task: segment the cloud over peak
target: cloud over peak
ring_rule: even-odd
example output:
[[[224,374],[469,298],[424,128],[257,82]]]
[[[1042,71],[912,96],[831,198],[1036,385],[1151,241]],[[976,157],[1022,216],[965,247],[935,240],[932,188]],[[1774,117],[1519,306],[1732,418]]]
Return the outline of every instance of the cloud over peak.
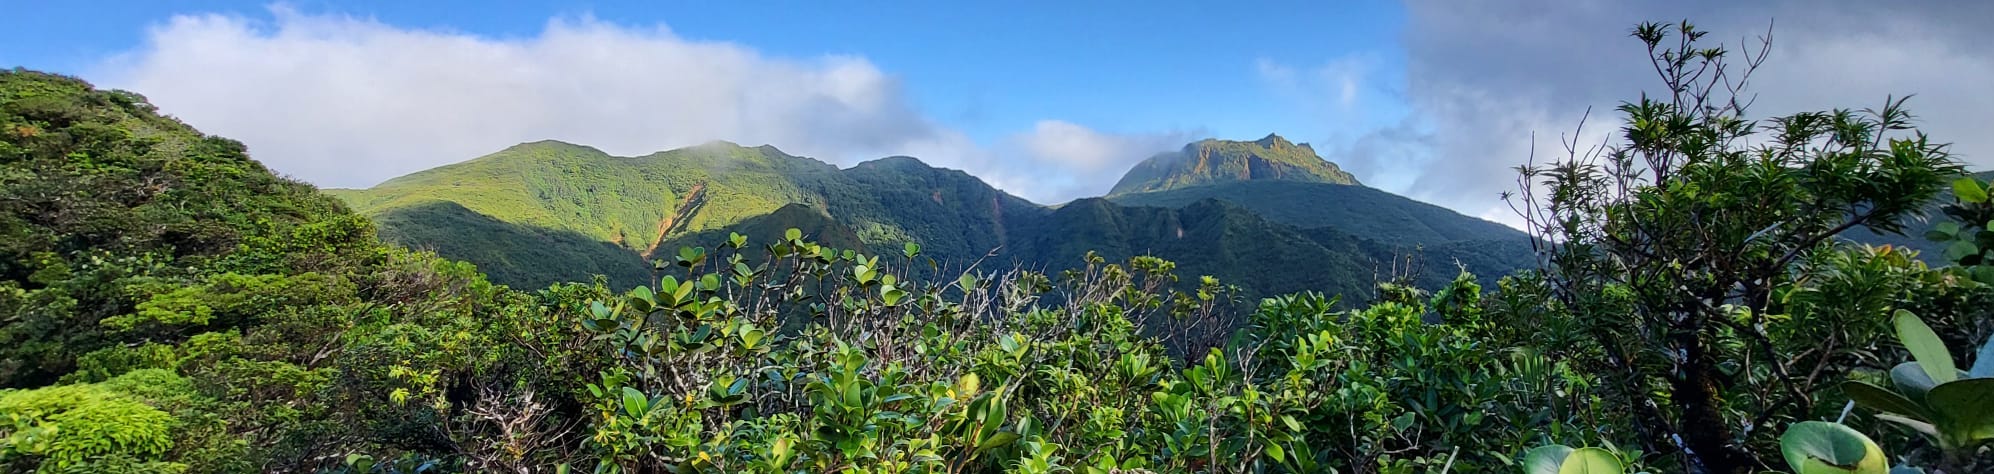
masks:
[[[1637,22],[1688,20],[1709,33],[1706,46],[1722,44],[1734,52],[1770,31],[1773,49],[1748,90],[1755,99],[1749,119],[1823,109],[1879,107],[1887,95],[1919,94],[1908,106],[1923,119],[1918,125],[1936,140],[1955,143],[1954,152],[1976,170],[1994,165],[1994,139],[1979,131],[1994,125],[1994,97],[1986,94],[1985,78],[1994,76],[1994,51],[1980,46],[1994,42],[1994,30],[1986,29],[1985,19],[1994,18],[1994,4],[1975,2],[1924,2],[1894,5],[1855,1],[1691,2],[1649,3],[1541,1],[1469,4],[1418,0],[1407,2],[1405,88],[1411,119],[1405,125],[1378,130],[1355,141],[1346,159],[1361,163],[1383,163],[1408,175],[1396,191],[1475,215],[1515,220],[1497,194],[1517,187],[1512,167],[1526,161],[1535,146],[1540,158],[1566,140],[1597,144],[1619,125],[1613,106],[1662,88],[1629,31]],[[1591,109],[1583,137],[1569,136]]]
[[[907,96],[897,79],[860,56],[770,57],[738,44],[685,39],[663,26],[629,27],[585,17],[551,19],[536,36],[493,38],[451,31],[402,28],[370,19],[332,14],[309,14],[275,6],[267,19],[215,14],[177,16],[150,29],[142,46],[106,62],[94,76],[107,86],[144,93],[165,111],[209,132],[245,141],[256,157],[281,172],[327,187],[364,187],[392,177],[485,154],[515,143],[553,139],[589,145],[617,155],[635,155],[718,140],[779,146],[785,151],[847,165],[886,155],[905,154],[979,175],[1022,176],[1045,167],[1084,175],[1077,185],[1039,186],[1038,180],[1012,179],[997,184],[1036,200],[1062,199],[1105,189],[1105,167],[1141,151],[1153,137],[1104,134],[1068,122],[1046,121],[999,144],[979,144],[923,115]]]

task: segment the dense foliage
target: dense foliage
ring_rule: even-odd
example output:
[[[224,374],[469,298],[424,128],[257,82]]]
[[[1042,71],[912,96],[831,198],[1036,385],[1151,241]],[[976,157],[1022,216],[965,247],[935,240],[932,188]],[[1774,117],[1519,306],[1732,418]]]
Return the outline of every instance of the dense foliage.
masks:
[[[1646,47],[1667,94],[1643,96],[1618,108],[1625,118],[1617,140],[1590,149],[1569,142],[1566,156],[1544,165],[1522,167],[1525,216],[1541,239],[1544,269],[1535,280],[1555,308],[1542,316],[1559,358],[1595,367],[1613,383],[1602,387],[1613,398],[1627,401],[1627,420],[1645,451],[1675,456],[1682,465],[1713,473],[1750,472],[1775,468],[1768,456],[1787,423],[1828,416],[1839,407],[1836,381],[1875,359],[1893,309],[1935,315],[1952,331],[1980,331],[1982,300],[1955,290],[1970,285],[1953,275],[1929,272],[1894,250],[1835,249],[1836,236],[1859,225],[1886,232],[1901,230],[1902,218],[1923,208],[1960,169],[1943,146],[1913,129],[1903,100],[1887,100],[1877,109],[1807,112],[1755,121],[1744,118],[1750,96],[1739,92],[1768,49],[1746,50],[1741,64],[1724,49],[1700,47],[1702,33],[1685,23],[1678,25],[1642,24],[1633,33]]]
[[[875,239],[981,229],[964,220],[929,228],[853,229],[833,217],[871,211],[827,201],[786,204],[736,222],[744,232],[709,228],[686,232],[691,246],[654,250],[652,267],[624,275],[520,290],[490,283],[473,266],[381,242],[370,221],[307,186],[271,175],[232,141],[201,135],[128,93],[96,90],[76,79],[19,70],[0,73],[0,375],[0,472],[1015,472],[1019,473],[1296,472],[1863,472],[1918,465],[1953,474],[1988,469],[1994,351],[1986,303],[1994,293],[1994,203],[1984,182],[1963,180],[1943,147],[1914,132],[1899,100],[1873,112],[1829,111],[1750,122],[1716,85],[1742,83],[1746,71],[1726,72],[1724,51],[1694,47],[1698,32],[1686,24],[1637,28],[1672,93],[1624,105],[1624,129],[1612,146],[1523,170],[1541,267],[1486,281],[1461,271],[1433,286],[1390,274],[1363,288],[1250,297],[1232,280],[1190,276],[1179,263],[1136,252],[1181,232],[1214,234],[1252,245],[1187,244],[1174,250],[1200,265],[1242,265],[1275,274],[1337,238],[1343,255],[1361,255],[1364,239],[1279,223],[1209,199],[1168,208],[1085,200],[1045,212],[1036,230],[1073,239],[995,237],[1072,260],[1071,270],[1044,272],[996,261],[943,259],[914,242],[885,246]],[[1892,228],[1951,183],[1954,199],[1935,233],[1951,266],[1933,269],[1902,249],[1854,245],[1835,237],[1851,227]],[[895,158],[825,175],[921,192],[925,183],[974,178]],[[760,166],[754,154],[688,152],[666,158],[699,169]],[[577,212],[622,213],[571,199],[593,191],[545,187]],[[554,167],[580,149],[537,143]],[[466,219],[480,212],[425,204],[435,218]],[[700,192],[728,200],[718,174]],[[569,238],[527,229],[502,238]]]

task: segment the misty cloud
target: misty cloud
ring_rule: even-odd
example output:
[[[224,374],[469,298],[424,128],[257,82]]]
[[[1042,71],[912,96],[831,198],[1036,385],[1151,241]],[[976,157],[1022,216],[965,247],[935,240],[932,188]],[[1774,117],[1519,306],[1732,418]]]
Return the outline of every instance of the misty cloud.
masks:
[[[1752,82],[1758,100],[1750,112],[1755,118],[1812,109],[1880,107],[1887,95],[1918,94],[1908,104],[1934,139],[1955,143],[1954,152],[1978,170],[1994,166],[1994,137],[1984,132],[1994,125],[1994,98],[1986,94],[1985,79],[1994,75],[1994,32],[1984,27],[1994,15],[1994,4],[1963,2],[1896,3],[1779,1],[1735,5],[1730,2],[1675,2],[1660,4],[1601,1],[1469,3],[1414,0],[1407,4],[1405,89],[1413,126],[1377,130],[1332,157],[1411,174],[1387,189],[1480,216],[1515,223],[1514,217],[1496,196],[1515,187],[1513,168],[1529,156],[1534,132],[1539,153],[1557,149],[1590,107],[1592,113],[1583,142],[1594,143],[1618,127],[1613,106],[1659,88],[1638,41],[1626,36],[1636,22],[1690,20],[1733,50],[1772,27],[1773,51]]]
[[[229,15],[182,15],[154,27],[141,47],[106,62],[93,76],[107,86],[142,92],[165,111],[206,131],[244,141],[256,157],[278,171],[326,187],[364,187],[395,176],[477,157],[519,142],[554,139],[589,145],[617,155],[637,155],[716,140],[775,145],[785,151],[845,165],[886,155],[905,154],[993,179],[994,184],[1033,200],[1050,201],[1103,192],[1121,172],[1112,165],[1148,154],[1158,136],[1105,134],[1066,122],[1048,121],[999,145],[979,144],[917,112],[895,78],[861,57],[836,56],[799,59],[766,56],[739,44],[682,39],[665,27],[635,28],[584,18],[550,20],[536,37],[491,38],[450,31],[408,29],[344,15],[314,15],[276,6],[269,21]],[[1043,179],[1048,171],[1069,173],[1074,178]]]

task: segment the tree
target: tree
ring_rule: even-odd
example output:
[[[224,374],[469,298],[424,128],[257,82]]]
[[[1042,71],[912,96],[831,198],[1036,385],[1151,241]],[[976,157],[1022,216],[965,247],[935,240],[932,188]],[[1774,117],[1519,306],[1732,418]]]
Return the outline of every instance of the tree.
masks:
[[[1725,47],[1699,47],[1704,32],[1687,22],[1671,25],[1644,22],[1631,32],[1643,45],[1665,92],[1620,105],[1624,123],[1618,134],[1593,147],[1566,140],[1562,157],[1519,167],[1522,194],[1508,197],[1538,241],[1542,279],[1561,312],[1599,344],[1592,349],[1602,375],[1617,383],[1615,398],[1626,401],[1649,452],[1679,454],[1687,468],[1725,474],[1771,467],[1758,453],[1768,452],[1774,428],[1814,409],[1815,395],[1846,368],[1833,348],[1860,348],[1870,341],[1823,342],[1823,350],[1804,350],[1772,336],[1793,320],[1780,317],[1784,303],[1774,296],[1811,276],[1805,260],[1831,247],[1837,234],[1860,225],[1887,232],[1901,232],[1900,220],[1931,200],[1946,180],[1962,171],[1945,148],[1914,129],[1902,98],[1888,98],[1880,109],[1805,112],[1757,121],[1745,117],[1754,96],[1745,92],[1750,75],[1767,57],[1770,34],[1735,57]],[[1872,331],[1851,336],[1869,339],[1881,335]],[[1888,318],[1884,313],[1850,318]]]

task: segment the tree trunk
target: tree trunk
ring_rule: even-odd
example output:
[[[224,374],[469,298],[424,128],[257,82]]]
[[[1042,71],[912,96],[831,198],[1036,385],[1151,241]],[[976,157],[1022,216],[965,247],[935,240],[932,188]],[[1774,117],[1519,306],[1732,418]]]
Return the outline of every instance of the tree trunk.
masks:
[[[1692,470],[1717,474],[1748,474],[1759,464],[1751,454],[1732,442],[1734,438],[1731,428],[1722,415],[1715,362],[1704,349],[1696,331],[1692,330],[1677,336],[1678,346],[1684,351],[1685,361],[1680,374],[1671,378],[1672,400],[1680,412],[1679,429],[1683,444],[1691,451]]]

